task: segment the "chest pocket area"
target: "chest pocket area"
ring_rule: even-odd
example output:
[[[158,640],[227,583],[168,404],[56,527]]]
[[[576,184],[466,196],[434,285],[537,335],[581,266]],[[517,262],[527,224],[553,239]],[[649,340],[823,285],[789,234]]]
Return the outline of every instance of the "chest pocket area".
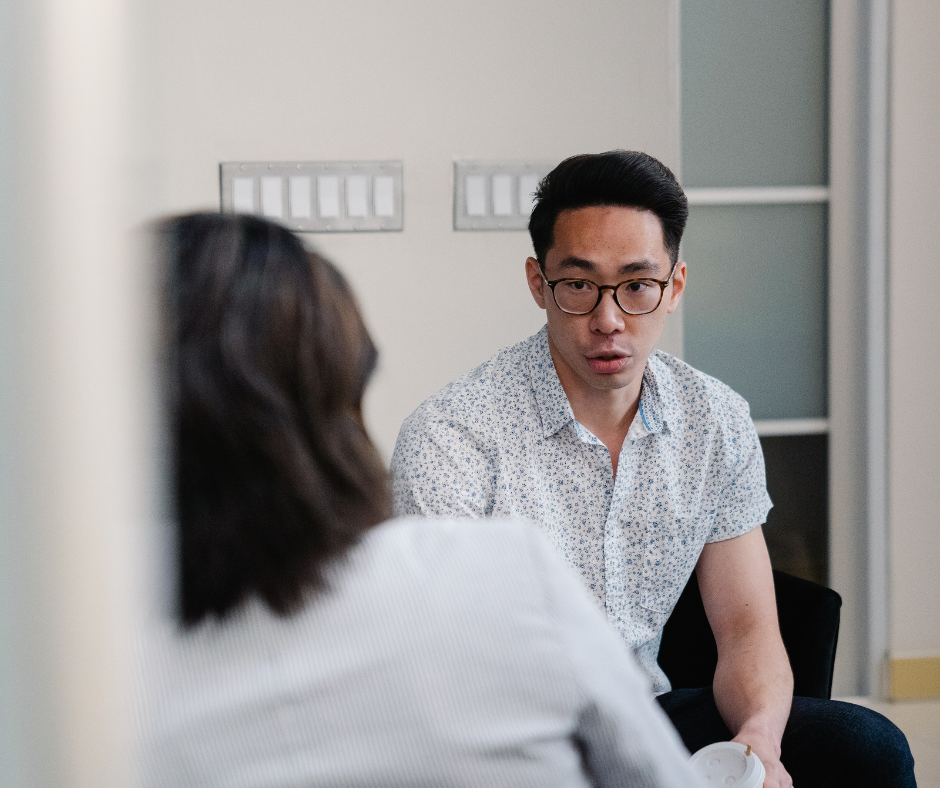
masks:
[[[643,559],[643,571],[641,587],[641,604],[644,608],[664,614],[671,613],[697,562],[710,529],[710,517],[696,517],[653,522],[648,522]]]

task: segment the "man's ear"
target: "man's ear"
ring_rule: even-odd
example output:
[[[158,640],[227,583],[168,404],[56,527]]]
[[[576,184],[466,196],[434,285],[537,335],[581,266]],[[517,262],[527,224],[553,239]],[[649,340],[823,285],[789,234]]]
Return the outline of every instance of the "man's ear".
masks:
[[[527,282],[531,293],[537,305],[542,309],[546,309],[546,305],[543,281],[539,264],[535,258],[528,257],[525,264]]]
[[[672,282],[668,296],[667,309],[667,313],[672,313],[677,308],[686,284],[687,278],[687,267],[685,262],[678,261],[672,277]]]

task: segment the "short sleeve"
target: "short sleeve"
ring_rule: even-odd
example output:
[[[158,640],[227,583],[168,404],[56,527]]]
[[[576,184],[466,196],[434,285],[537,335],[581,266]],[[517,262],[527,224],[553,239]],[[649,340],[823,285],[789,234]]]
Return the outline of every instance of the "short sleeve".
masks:
[[[484,517],[492,513],[496,472],[496,450],[492,443],[474,432],[460,414],[444,412],[426,402],[406,420],[400,431],[391,463],[392,486],[395,516],[417,515],[436,518],[453,517]]]
[[[766,486],[765,466],[761,444],[745,400],[728,389],[726,398],[720,408],[720,436],[716,443],[712,460],[717,492],[715,501],[713,526],[706,542],[716,542],[742,535],[765,522],[772,504]]]

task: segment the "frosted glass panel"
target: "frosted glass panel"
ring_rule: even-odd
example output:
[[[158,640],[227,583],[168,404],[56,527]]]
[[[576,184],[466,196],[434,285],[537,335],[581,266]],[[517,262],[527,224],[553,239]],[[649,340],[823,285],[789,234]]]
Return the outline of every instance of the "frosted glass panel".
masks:
[[[819,418],[827,417],[827,271],[826,260],[827,208],[824,204],[790,205],[693,206],[683,246],[683,256],[690,268],[685,297],[684,336],[685,359],[694,366],[724,381],[749,401],[754,419]]]
[[[827,165],[828,2],[797,0],[681,0],[682,135],[682,172],[684,184],[689,187],[823,185],[828,182]]]

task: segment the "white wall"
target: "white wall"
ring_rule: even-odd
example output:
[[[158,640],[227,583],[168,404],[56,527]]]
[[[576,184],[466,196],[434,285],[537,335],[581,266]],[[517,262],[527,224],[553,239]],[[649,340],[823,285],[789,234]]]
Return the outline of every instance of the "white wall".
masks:
[[[307,236],[314,245],[336,261],[351,279],[382,354],[379,371],[367,401],[367,420],[385,456],[389,458],[400,423],[424,398],[501,348],[534,332],[545,322],[525,288],[522,265],[531,248],[526,232],[455,233],[452,229],[452,162],[457,157],[558,160],[574,153],[622,147],[646,150],[672,166],[678,166],[677,12],[675,0],[593,0],[577,3],[537,0],[460,2],[352,0],[345,2],[162,0],[152,20],[153,76],[160,100],[152,111],[158,207],[164,212],[218,208],[218,164],[223,161],[355,159],[403,159],[404,168],[405,231],[398,233]],[[676,326],[662,345],[675,353],[681,346],[681,326]]]
[[[940,414],[940,224],[936,215],[940,197],[940,56],[937,39],[940,28],[940,5],[932,0],[894,0],[893,15],[891,115],[890,252],[890,360],[889,411],[891,619],[890,649],[892,658],[940,656]]]
[[[405,164],[406,231],[397,234],[320,237],[317,241],[350,274],[385,357],[369,406],[369,418],[387,456],[401,420],[423,398],[503,345],[537,330],[542,315],[529,303],[521,268],[529,245],[525,233],[456,234],[451,231],[451,169],[454,156],[558,159],[574,152],[622,146],[646,149],[675,166],[678,156],[678,82],[675,2],[502,3],[245,1],[0,0],[0,97],[3,176],[0,180],[0,285],[4,310],[0,322],[0,572],[0,766],[4,785],[126,786],[131,625],[141,617],[142,540],[151,538],[158,482],[154,459],[154,391],[150,358],[152,290],[128,237],[127,226],[152,213],[218,207],[218,162],[226,160],[400,158]]]

